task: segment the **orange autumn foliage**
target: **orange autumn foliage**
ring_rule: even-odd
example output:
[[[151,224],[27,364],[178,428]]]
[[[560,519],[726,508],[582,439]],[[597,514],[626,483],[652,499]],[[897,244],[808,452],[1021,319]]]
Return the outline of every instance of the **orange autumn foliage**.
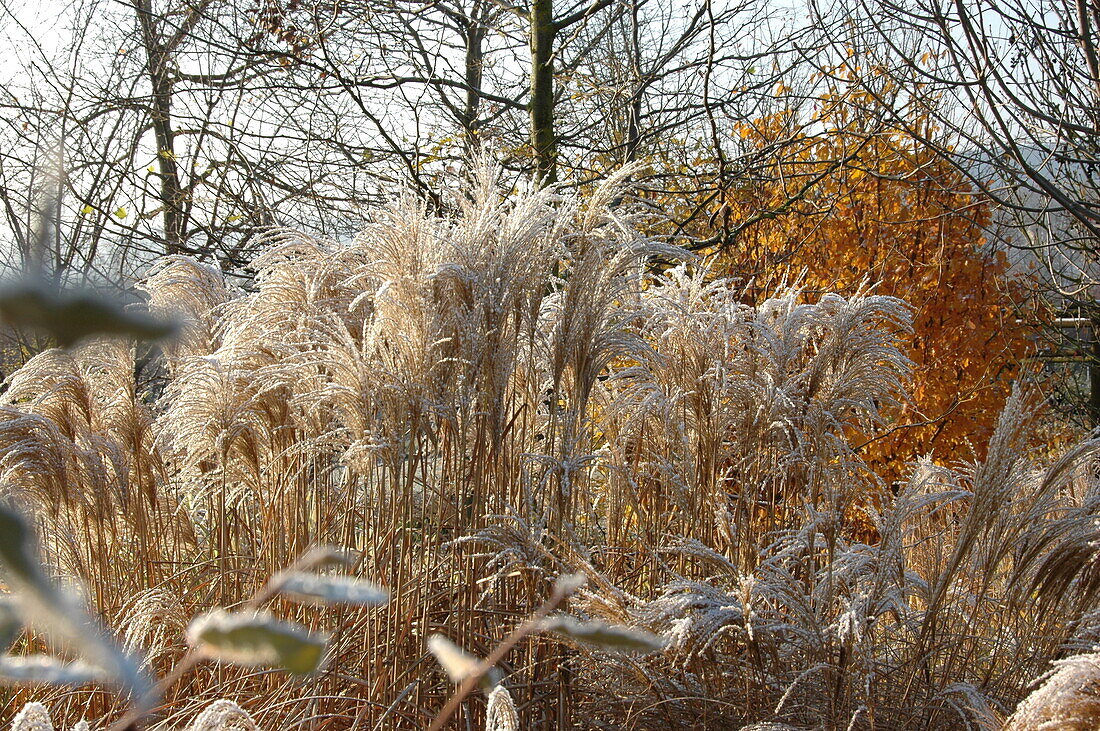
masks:
[[[758,183],[748,183],[728,192],[719,217],[731,231],[742,227],[732,244],[713,254],[714,268],[747,280],[747,298],[760,301],[785,283],[800,283],[808,296],[831,291],[845,293],[870,285],[877,293],[903,298],[914,307],[914,329],[907,353],[914,363],[910,403],[893,414],[885,435],[874,439],[852,435],[873,468],[889,479],[900,479],[911,461],[929,453],[939,462],[974,459],[974,446],[986,442],[1028,347],[1025,329],[1017,323],[1010,296],[1015,284],[1004,255],[987,248],[982,230],[990,222],[990,206],[955,169],[907,135],[895,130],[873,130],[867,121],[835,111],[822,120],[823,133],[790,137],[790,115],[778,115],[741,128],[742,141],[751,148],[781,150]]]

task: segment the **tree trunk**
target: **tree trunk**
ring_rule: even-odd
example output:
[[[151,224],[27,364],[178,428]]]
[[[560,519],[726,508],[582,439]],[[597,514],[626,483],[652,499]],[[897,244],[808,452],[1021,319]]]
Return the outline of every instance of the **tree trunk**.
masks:
[[[465,69],[466,99],[461,122],[464,133],[464,151],[468,162],[480,151],[479,129],[479,117],[483,71],[484,51],[483,47],[486,29],[484,17],[489,11],[479,3],[475,3],[465,33],[466,50],[465,59]]]
[[[1091,322],[1091,344],[1088,362],[1089,400],[1089,413],[1091,420],[1091,425],[1095,428],[1100,428],[1100,313],[1094,313]]]
[[[554,92],[553,83],[554,71],[553,48],[556,31],[553,19],[553,0],[533,0],[530,11],[531,17],[530,47],[532,64],[529,108],[531,128],[531,143],[535,160],[535,180],[541,184],[551,184],[557,181],[556,160],[556,138],[554,128]]]
[[[628,116],[625,145],[624,162],[629,163],[634,162],[638,156],[640,141],[640,120],[643,109],[642,103],[643,95],[643,84],[641,76],[641,49],[639,27],[639,0],[632,0],[630,7],[630,26],[631,80],[632,94],[627,111]]]
[[[151,0],[137,0],[135,7],[139,21],[148,62],[148,72],[152,90],[152,103],[151,118],[157,149],[157,161],[160,180],[160,201],[163,207],[165,252],[170,255],[183,253],[184,225],[183,196],[174,144],[175,135],[172,125],[171,104],[173,92],[173,82],[168,62],[170,54],[163,48],[153,23]]]

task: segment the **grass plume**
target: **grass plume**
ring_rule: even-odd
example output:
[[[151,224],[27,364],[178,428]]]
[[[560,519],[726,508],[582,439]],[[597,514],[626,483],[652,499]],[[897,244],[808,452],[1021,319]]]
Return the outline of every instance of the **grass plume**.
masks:
[[[712,276],[703,260],[648,238],[642,210],[623,203],[622,176],[584,200],[552,189],[503,192],[493,171],[484,169],[456,198],[454,215],[435,215],[411,197],[398,199],[352,242],[324,242],[288,230],[268,233],[249,289],[237,291],[214,268],[174,256],[156,265],[144,285],[152,311],[180,318],[183,334],[163,350],[164,385],[138,386],[133,346],[112,340],[41,353],[10,377],[0,404],[0,494],[34,510],[51,569],[80,585],[91,606],[115,622],[125,646],[146,648],[149,666],[161,674],[183,651],[187,617],[244,602],[312,544],[342,545],[358,557],[357,573],[391,590],[383,606],[320,607],[273,599],[266,608],[282,621],[332,636],[324,670],[299,681],[253,669],[200,664],[167,691],[157,727],[287,727],[325,721],[336,727],[424,728],[451,693],[451,680],[428,658],[427,639],[441,633],[480,659],[542,602],[557,576],[578,572],[589,579],[567,608],[590,628],[604,622],[636,628],[656,652],[622,656],[541,635],[523,638],[499,664],[503,686],[459,708],[457,722],[502,729],[559,727],[992,728],[1009,715],[1050,662],[1099,638],[1094,534],[1099,484],[1094,442],[1045,462],[1029,450],[1039,400],[1021,389],[1009,402],[983,460],[968,465],[921,461],[896,492],[863,461],[858,444],[883,425],[886,407],[903,402],[911,364],[902,353],[913,315],[905,302],[866,291],[810,297],[795,288],[755,302],[737,282]],[[122,711],[110,693],[88,687],[14,693],[8,708],[33,698],[59,717],[104,726]],[[1044,700],[1032,695],[1014,718],[1033,718]],[[1086,663],[1066,660],[1043,689]],[[20,646],[33,651],[50,638],[24,636]],[[1057,691],[1085,709],[1084,690]]]

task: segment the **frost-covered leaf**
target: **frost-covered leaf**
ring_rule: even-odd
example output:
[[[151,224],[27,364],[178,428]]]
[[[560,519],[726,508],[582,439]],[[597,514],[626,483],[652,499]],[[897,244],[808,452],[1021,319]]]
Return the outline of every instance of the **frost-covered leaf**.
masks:
[[[46,655],[37,654],[26,656],[0,656],[0,684],[46,684],[78,686],[93,682],[101,682],[108,678],[102,669],[81,661],[68,662]]]
[[[646,631],[606,624],[602,622],[582,622],[568,615],[557,615],[543,620],[540,624],[540,630],[559,633],[581,642],[610,650],[624,652],[649,652],[663,649],[665,642],[659,637]]]
[[[428,638],[428,649],[436,658],[452,681],[457,684],[475,671],[479,663],[479,659],[473,656],[444,636],[439,634],[435,634]]]
[[[456,685],[461,683],[478,669],[481,661],[441,634],[434,634],[428,638],[428,649],[435,657],[449,677]],[[492,690],[498,683],[502,675],[497,668],[493,668],[481,678],[479,685],[487,692]]]
[[[17,610],[24,624],[50,633],[67,642],[88,662],[99,668],[100,677],[119,685],[139,698],[149,700],[150,682],[140,665],[117,645],[86,612],[76,598],[60,589],[46,576],[37,558],[33,534],[27,521],[9,505],[0,504],[0,577],[18,597],[17,603],[9,606]]]
[[[325,575],[300,572],[292,572],[278,576],[275,581],[279,588],[279,593],[298,600],[320,605],[335,604],[347,604],[363,606],[384,605],[389,599],[389,594],[385,589],[369,581],[342,575]]]
[[[320,569],[333,567],[338,568],[347,568],[355,565],[361,555],[355,551],[337,546],[329,545],[319,545],[311,548],[302,555],[299,563],[312,569]]]
[[[9,581],[38,585],[45,581],[45,577],[39,569],[37,561],[33,553],[33,542],[29,528],[22,516],[8,506],[0,504],[0,567],[9,578]]]
[[[45,282],[28,278],[0,287],[0,318],[10,325],[29,328],[43,332],[53,337],[63,346],[68,346],[86,337],[97,335],[118,335],[140,339],[158,339],[173,334],[177,328],[176,323],[154,317],[146,312],[126,308],[121,303],[91,291],[62,291]]]
[[[301,625],[277,619],[267,612],[230,613],[221,609],[194,618],[187,632],[188,643],[209,657],[238,665],[278,667],[296,674],[306,674],[319,668],[328,638],[309,631]]]
[[[21,631],[23,624],[20,618],[15,598],[11,596],[0,596],[0,652],[6,651]]]
[[[567,596],[571,595],[584,586],[587,582],[587,577],[582,573],[576,573],[572,574],[565,574],[558,577],[555,582],[554,587],[555,592]]]

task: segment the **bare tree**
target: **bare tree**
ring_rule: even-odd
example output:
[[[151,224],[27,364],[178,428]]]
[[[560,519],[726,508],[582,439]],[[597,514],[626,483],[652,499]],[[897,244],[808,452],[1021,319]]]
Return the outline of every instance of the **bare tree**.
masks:
[[[310,97],[316,73],[291,61],[284,50],[257,34],[253,20],[230,3],[210,0],[196,4],[139,0],[122,6],[88,0],[62,11],[51,30],[67,40],[56,49],[42,42],[40,28],[23,23],[19,6],[4,6],[15,46],[23,50],[19,73],[6,82],[0,107],[9,152],[0,160],[3,200],[17,250],[35,218],[38,172],[54,149],[60,167],[54,269],[61,279],[73,273],[109,281],[130,281],[133,269],[159,254],[189,253],[216,259],[228,268],[242,263],[256,231],[269,226],[297,225],[336,235],[354,224],[355,207],[376,198],[381,184],[394,171],[371,154],[373,137],[357,135],[355,125],[342,126],[349,99],[332,100],[323,87]]]

